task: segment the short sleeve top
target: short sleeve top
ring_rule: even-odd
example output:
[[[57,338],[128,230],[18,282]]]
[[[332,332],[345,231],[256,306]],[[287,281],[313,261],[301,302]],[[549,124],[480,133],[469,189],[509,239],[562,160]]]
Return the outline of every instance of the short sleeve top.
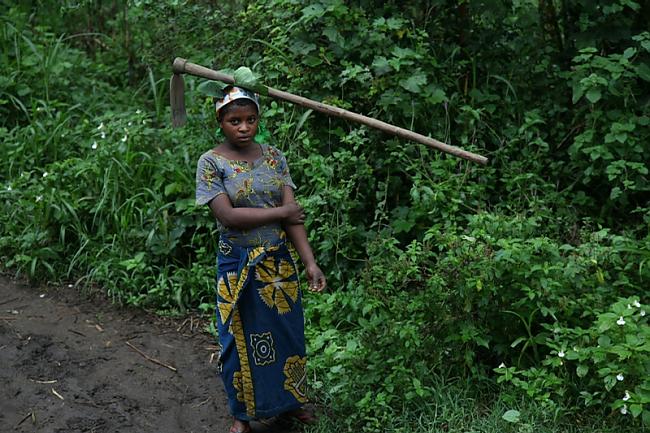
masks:
[[[233,207],[251,207],[262,208],[277,207],[281,205],[283,188],[285,185],[296,188],[290,176],[288,166],[284,155],[277,148],[264,144],[260,144],[262,155],[250,165],[247,161],[230,160],[212,150],[205,153],[199,158],[196,174],[196,200],[197,206],[207,204],[219,194],[227,194],[231,201]],[[284,235],[281,224],[277,222],[245,230],[225,227],[217,219],[217,225],[221,236],[226,238],[234,244],[247,247],[273,244],[280,240]]]

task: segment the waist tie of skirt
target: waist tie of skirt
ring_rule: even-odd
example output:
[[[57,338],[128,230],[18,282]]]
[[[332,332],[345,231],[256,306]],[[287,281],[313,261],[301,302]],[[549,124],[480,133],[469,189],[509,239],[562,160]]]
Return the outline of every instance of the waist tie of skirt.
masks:
[[[287,277],[294,274],[294,269],[289,261],[281,261],[277,265],[274,257],[285,255],[290,256],[289,248],[285,240],[273,245],[249,247],[242,247],[234,244],[225,239],[219,239],[219,266],[226,270],[226,277],[219,281],[217,289],[218,299],[218,309],[221,321],[228,329],[232,324],[232,315],[244,290],[252,277],[266,284],[259,293],[266,302],[268,297],[273,295],[273,288],[281,285],[284,292],[291,294],[298,291],[298,281],[285,281]],[[275,303],[280,311],[287,300],[279,299],[268,299],[268,301]]]

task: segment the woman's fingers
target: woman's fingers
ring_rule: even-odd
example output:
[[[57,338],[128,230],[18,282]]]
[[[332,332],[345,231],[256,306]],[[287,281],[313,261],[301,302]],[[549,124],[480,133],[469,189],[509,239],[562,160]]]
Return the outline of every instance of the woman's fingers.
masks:
[[[286,221],[290,224],[303,224],[305,220],[306,216],[304,209],[294,202],[292,202],[285,205],[288,210]]]
[[[324,290],[327,286],[326,280],[325,276],[318,266],[314,265],[314,266],[307,269],[307,275],[309,283],[309,290],[315,292],[320,292]]]

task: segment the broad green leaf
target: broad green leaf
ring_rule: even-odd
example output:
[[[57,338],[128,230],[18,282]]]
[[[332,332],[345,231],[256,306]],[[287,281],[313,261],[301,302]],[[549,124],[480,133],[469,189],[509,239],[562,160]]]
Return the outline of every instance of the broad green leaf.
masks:
[[[315,67],[322,64],[323,63],[322,59],[316,56],[310,55],[308,55],[303,58],[302,62],[308,66],[313,67]]]
[[[400,85],[405,89],[409,91],[414,93],[418,93],[421,91],[421,87],[427,83],[427,79],[425,74],[421,72],[418,72],[407,79],[407,80],[400,82]]]
[[[606,335],[601,335],[598,339],[598,345],[602,348],[607,348],[611,346],[611,339]]]
[[[213,81],[207,80],[209,81],[202,81],[197,88],[198,91],[208,96],[220,98],[224,96],[223,90],[228,84],[218,81]]]
[[[317,4],[310,5],[302,9],[303,18],[307,20],[318,17],[321,17],[325,12],[325,10],[321,4],[315,3]]]
[[[236,85],[258,93],[262,95],[268,95],[268,90],[266,86],[262,84],[256,75],[247,67],[242,66],[237,69],[233,74],[233,78]]]
[[[636,48],[631,47],[629,48],[628,48],[624,51],[623,56],[624,58],[629,59],[635,55],[636,53]]]
[[[254,87],[258,84],[257,78],[249,68],[243,66],[240,67],[234,72],[233,77],[236,85],[250,89]]]
[[[315,44],[299,40],[293,43],[290,47],[290,49],[293,53],[302,55],[306,55],[315,50],[317,47]]]
[[[443,102],[447,100],[447,96],[445,91],[444,90],[440,88],[436,88],[430,98],[430,102],[436,104]]]
[[[645,81],[646,81],[650,82],[650,65],[649,67],[647,63],[642,63],[638,65],[637,65],[635,69],[636,72],[639,77]]]
[[[382,56],[377,56],[372,63],[372,67],[376,75],[379,76],[383,75],[391,71],[391,67],[386,57]]]
[[[592,88],[587,91],[586,96],[588,100],[592,103],[596,103],[597,102],[601,99],[602,95],[600,89],[596,88]]]
[[[584,94],[584,89],[581,85],[577,84],[573,86],[573,90],[572,101],[574,104],[577,103]]]
[[[615,386],[617,381],[615,376],[611,375],[604,377],[604,379],[605,387],[607,391],[609,391]]]
[[[506,421],[510,423],[516,423],[520,421],[520,412],[516,410],[508,410],[503,414],[502,418]]]
[[[641,413],[643,409],[641,404],[634,404],[630,405],[630,411],[634,418],[638,417]]]
[[[589,367],[583,364],[579,364],[577,368],[576,369],[576,373],[578,376],[579,377],[585,377],[589,370]]]
[[[622,191],[620,187],[614,187],[610,192],[610,198],[611,200],[615,200],[616,199],[622,195]]]
[[[31,93],[32,91],[30,87],[22,83],[21,82],[18,86],[17,92],[18,96],[22,97],[27,95]]]
[[[327,37],[329,41],[340,46],[343,49],[345,45],[345,41],[339,32],[335,27],[327,27],[322,31],[323,35]]]
[[[644,410],[643,412],[642,419],[643,425],[647,427],[650,426],[650,410]]]

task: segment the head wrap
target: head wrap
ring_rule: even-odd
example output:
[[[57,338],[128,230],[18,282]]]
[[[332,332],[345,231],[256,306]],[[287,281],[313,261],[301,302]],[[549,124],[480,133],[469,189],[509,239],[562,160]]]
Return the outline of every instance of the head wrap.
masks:
[[[243,88],[238,87],[234,86],[230,86],[225,89],[225,94],[223,97],[216,100],[215,108],[218,115],[221,108],[222,108],[233,101],[239,99],[248,99],[254,102],[256,106],[259,114],[260,108],[259,101],[259,97],[257,94]]]

